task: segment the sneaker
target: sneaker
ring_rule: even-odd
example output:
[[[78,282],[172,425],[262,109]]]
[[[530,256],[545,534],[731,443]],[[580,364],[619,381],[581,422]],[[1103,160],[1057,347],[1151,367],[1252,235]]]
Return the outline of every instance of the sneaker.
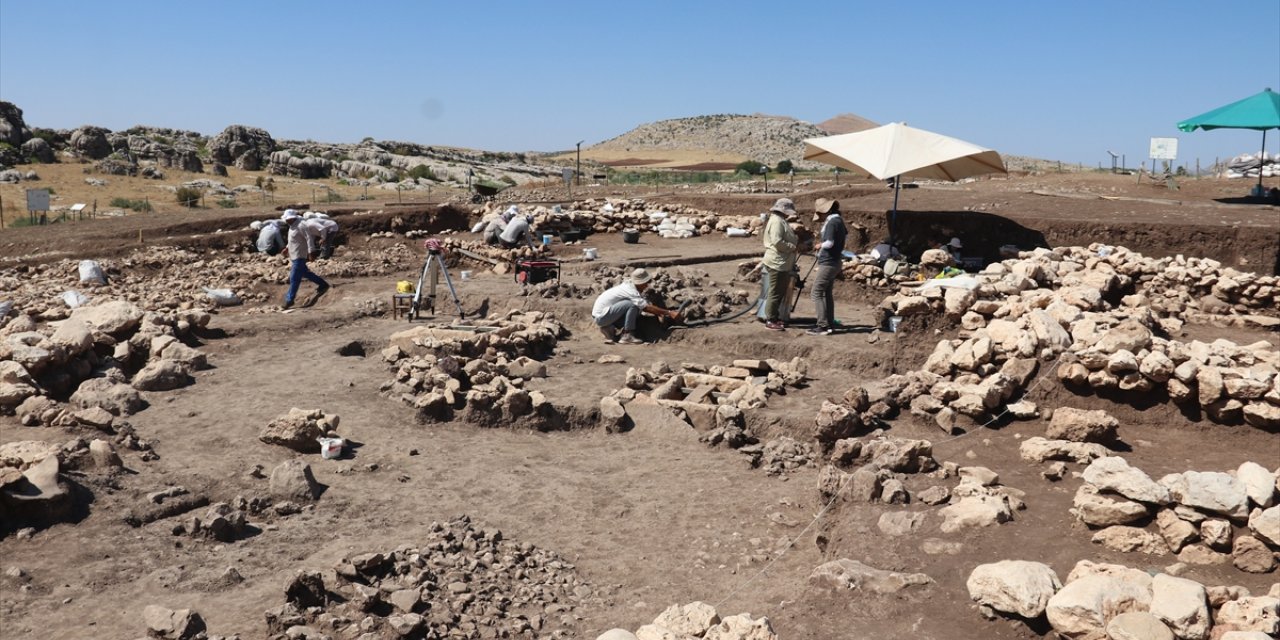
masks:
[[[805,331],[807,335],[821,336],[826,335],[830,335],[834,332],[830,328],[819,326],[815,326]]]
[[[644,341],[640,340],[629,333],[623,333],[621,337],[618,339],[618,343],[621,344],[633,345],[636,344],[644,344]]]
[[[617,342],[617,330],[612,326],[605,326],[603,327],[599,327],[600,332],[604,335],[606,342],[611,344]]]
[[[294,302],[293,300],[286,300],[282,305],[282,309],[287,310],[291,308],[293,306]]]
[[[785,325],[781,321],[775,320],[773,321],[769,321],[765,323],[765,327],[770,330],[779,331],[785,330]]]
[[[324,295],[331,287],[328,283],[322,285],[317,288],[316,296],[318,297]]]

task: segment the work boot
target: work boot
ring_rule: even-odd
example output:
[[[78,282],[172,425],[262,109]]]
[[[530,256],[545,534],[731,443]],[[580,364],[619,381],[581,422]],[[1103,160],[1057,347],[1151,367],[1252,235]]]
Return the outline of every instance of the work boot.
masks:
[[[325,294],[331,287],[327,282],[325,285],[321,285],[317,288],[316,297],[319,297]]]
[[[833,332],[831,328],[822,326],[814,326],[806,331],[806,334],[811,335],[819,336],[826,335],[831,335]]]
[[[617,334],[616,329],[612,326],[599,327],[600,332],[604,335],[606,342],[611,344],[617,342]]]
[[[781,321],[777,320],[772,320],[765,323],[765,327],[770,330],[779,331],[785,330],[785,325]]]
[[[632,345],[635,344],[643,344],[645,342],[635,337],[629,332],[624,332],[617,342],[620,344]]]
[[[286,310],[291,308],[293,306],[294,302],[293,300],[285,300],[283,304],[282,305],[282,309]]]

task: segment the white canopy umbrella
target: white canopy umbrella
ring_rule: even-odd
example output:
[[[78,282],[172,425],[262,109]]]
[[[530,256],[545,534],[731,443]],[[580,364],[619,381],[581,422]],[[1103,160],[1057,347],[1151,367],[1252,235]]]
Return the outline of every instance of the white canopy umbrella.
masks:
[[[891,237],[898,204],[900,178],[904,176],[952,181],[989,173],[1008,173],[998,152],[957,139],[898,123],[891,123],[876,128],[858,132],[805,140],[804,159],[825,163],[879,179],[895,178],[894,208],[891,217]]]

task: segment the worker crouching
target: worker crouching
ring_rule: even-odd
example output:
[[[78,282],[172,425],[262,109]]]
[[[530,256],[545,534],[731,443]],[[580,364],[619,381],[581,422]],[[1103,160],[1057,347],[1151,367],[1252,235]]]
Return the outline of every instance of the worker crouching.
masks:
[[[651,303],[643,294],[652,279],[652,274],[640,267],[620,284],[605,291],[596,299],[592,311],[592,317],[608,343],[633,344],[643,343],[635,334],[637,323],[642,312],[675,320],[679,318],[679,311],[668,310]]]

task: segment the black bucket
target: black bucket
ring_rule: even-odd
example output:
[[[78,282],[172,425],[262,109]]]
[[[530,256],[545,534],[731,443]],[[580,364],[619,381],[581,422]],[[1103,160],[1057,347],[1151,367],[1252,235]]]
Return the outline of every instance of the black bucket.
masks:
[[[624,243],[631,244],[636,244],[639,242],[640,234],[639,230],[630,229],[622,230],[622,236]]]

